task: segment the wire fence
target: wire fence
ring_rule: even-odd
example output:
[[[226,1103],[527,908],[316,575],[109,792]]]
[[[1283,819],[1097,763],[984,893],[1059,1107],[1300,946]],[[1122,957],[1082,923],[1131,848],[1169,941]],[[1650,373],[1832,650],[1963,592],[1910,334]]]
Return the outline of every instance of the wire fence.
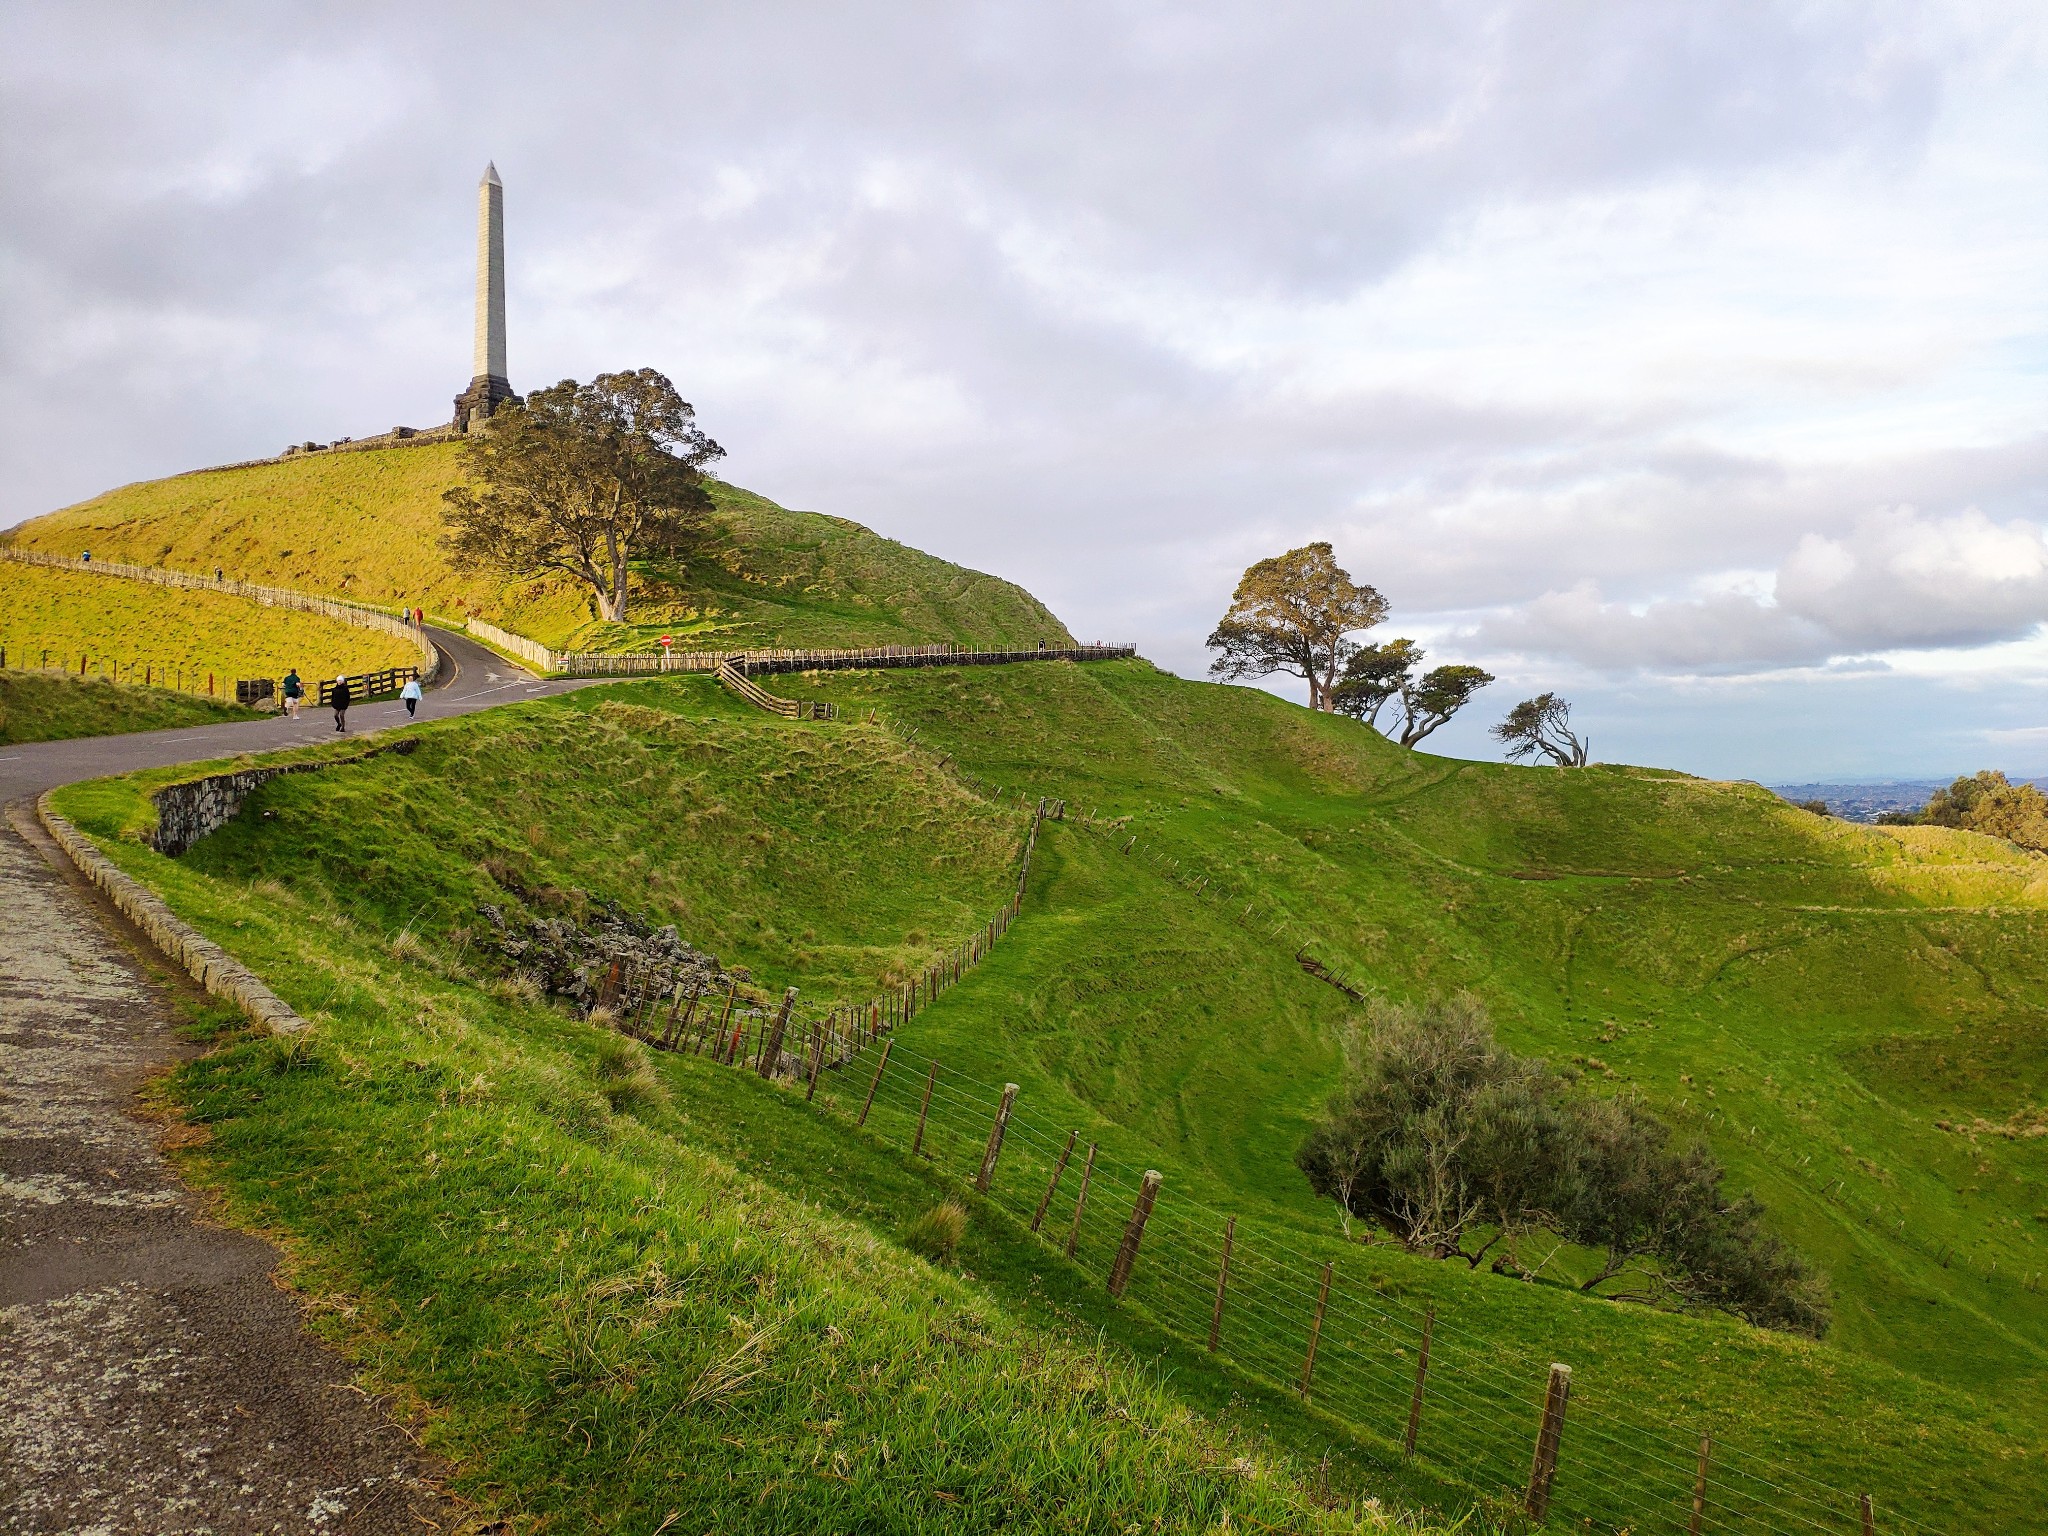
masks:
[[[1152,1321],[1237,1370],[1289,1392],[1497,1510],[1516,1509],[1587,1529],[1637,1533],[1753,1532],[1781,1536],[1936,1532],[1950,1514],[1897,1465],[1885,1490],[1839,1487],[1767,1452],[1704,1431],[1646,1422],[1626,1402],[1627,1387],[1464,1324],[1447,1309],[1412,1304],[1386,1292],[1357,1263],[1355,1245],[1318,1245],[1278,1221],[1246,1219],[1165,1184],[1156,1171],[1116,1157],[1083,1128],[1038,1117],[1015,1084],[999,1084],[907,1047],[895,1032],[984,959],[1017,917],[1044,822],[1069,819],[1065,802],[1042,799],[1032,806],[1014,894],[990,921],[902,985],[862,1002],[799,1006],[795,988],[777,1001],[689,988],[615,968],[600,989],[601,1020],[658,1048],[694,1054],[771,1079],[968,1183]],[[1091,816],[1083,824],[1116,835],[1119,824]]]

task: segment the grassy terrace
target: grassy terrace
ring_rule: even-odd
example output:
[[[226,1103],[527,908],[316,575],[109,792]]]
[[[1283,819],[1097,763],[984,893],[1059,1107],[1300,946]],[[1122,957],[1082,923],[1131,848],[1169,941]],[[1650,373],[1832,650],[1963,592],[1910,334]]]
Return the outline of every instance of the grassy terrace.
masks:
[[[171,1089],[214,1133],[200,1161],[246,1216],[288,1236],[305,1285],[381,1381],[409,1389],[480,1492],[575,1529],[590,1478],[632,1489],[619,1529],[741,1491],[788,1518],[974,1528],[975,1500],[1010,1499],[1052,1527],[1152,1518],[1109,1425],[1060,1416],[1070,1371],[1098,1371],[1189,1474],[1172,1519],[1214,1524],[1208,1497],[1302,1498],[1304,1462],[1335,1446],[1337,1493],[1451,1508],[1526,1468],[1526,1425],[1487,1431],[1483,1396],[1445,1396],[1414,1473],[1388,1453],[1384,1393],[1327,1399],[1362,1426],[1304,1413],[1151,1327],[1200,1338],[1182,1277],[1212,1272],[1215,1218],[1235,1213],[1250,1275],[1280,1311],[1236,1314],[1226,1357],[1283,1380],[1301,1345],[1278,1288],[1305,1263],[1334,1259],[1341,1293],[1394,1318],[1438,1307],[1444,1368],[1531,1394],[1548,1359],[1575,1364],[1574,1408],[1625,1442],[1568,1430],[1561,1507],[1616,1500],[1643,1531],[1681,1518],[1700,1429],[1830,1492],[1859,1489],[1943,1529],[2027,1530],[2048,1493],[2040,1388],[2048,1306],[2027,1281],[2041,1264],[2043,861],[1969,834],[1889,834],[1820,821],[1752,789],[1621,768],[1562,774],[1423,758],[1253,691],[1192,685],[1126,663],[819,678],[843,719],[797,727],[746,712],[699,678],[625,685],[423,729],[419,753],[273,782],[236,824],[173,863],[128,840],[147,810],[127,782],[64,791],[66,811],[317,1022],[308,1060],[237,1039]],[[1333,1075],[1332,1029],[1350,1003],[1293,962],[1300,943],[1356,982],[1399,997],[1467,987],[1486,999],[1509,1042],[1646,1096],[1714,1147],[1835,1280],[1839,1321],[1822,1345],[1577,1295],[1569,1252],[1528,1283],[1345,1240],[1290,1167],[1294,1139]],[[557,911],[609,895],[806,998],[864,997],[972,930],[1003,898],[1024,824],[1015,802],[962,781],[952,767],[1123,821],[1049,825],[1024,916],[991,958],[908,1029],[901,1042],[985,1083],[1021,1082],[1019,1130],[955,1275],[935,1277],[888,1239],[970,1165],[972,1118],[945,1126],[935,1175],[902,1159],[913,1101],[887,1089],[866,1134],[831,1128],[864,1084],[846,1073],[813,1105],[695,1060],[660,1062],[670,1103],[624,1116],[602,1105],[593,1032],[521,999],[462,946],[475,900],[524,900]],[[1096,1299],[1116,1207],[1085,1231],[1078,1272],[1017,1229],[1066,1127],[1102,1142],[1105,1167],[1164,1170],[1160,1223],[1125,1310]],[[1001,1435],[968,1422],[1013,1411],[1012,1391],[1053,1406]],[[927,1396],[888,1373],[892,1350],[937,1362]],[[731,1400],[681,1402],[728,1355]],[[1204,1482],[1240,1449],[1268,1472]],[[914,1478],[879,1447],[923,1446]],[[1347,1332],[1330,1369],[1377,1345]],[[740,1243],[749,1280],[712,1261]]]
[[[118,673],[123,680],[170,675],[176,688],[203,693],[210,673],[221,693],[231,698],[235,678],[280,677],[294,665],[307,679],[418,663],[419,651],[399,636],[315,614],[265,606],[252,599],[217,592],[176,589],[116,577],[0,562],[0,639],[11,667],[39,667],[47,651],[51,668],[76,673],[81,656],[87,659],[90,677]]]
[[[712,542],[683,566],[641,566],[630,626],[597,623],[588,600],[562,580],[504,583],[452,570],[439,548],[443,491],[459,476],[455,444],[319,455],[237,469],[205,471],[119,489],[27,523],[9,537],[24,547],[189,570],[223,568],[230,577],[386,604],[413,604],[452,620],[473,614],[560,649],[649,648],[665,632],[687,645],[871,645],[949,640],[994,645],[1066,644],[1072,638],[1044,606],[1016,585],[948,563],[838,518],[788,510],[734,486],[714,485],[718,509]]]

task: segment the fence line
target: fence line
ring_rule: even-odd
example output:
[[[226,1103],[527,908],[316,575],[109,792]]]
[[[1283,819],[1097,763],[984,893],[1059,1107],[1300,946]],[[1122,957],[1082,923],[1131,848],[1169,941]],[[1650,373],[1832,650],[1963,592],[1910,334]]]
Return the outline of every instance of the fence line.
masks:
[[[263,605],[319,614],[358,627],[375,629],[407,639],[420,651],[422,680],[430,682],[438,671],[439,653],[421,626],[397,612],[372,605],[220,577],[213,578],[166,568],[78,558],[0,544],[0,557],[22,564],[139,581],[170,588],[214,591],[253,600]]]
[[[1043,821],[1068,819],[1064,802],[1038,801],[1019,861],[1017,893],[988,924],[883,997],[797,1011],[771,1076],[890,1142],[915,1152],[993,1199],[1058,1253],[1073,1230],[1075,1262],[1104,1286],[1123,1268],[1133,1302],[1192,1348],[1203,1349],[1219,1316],[1216,1357],[1279,1391],[1301,1391],[1309,1377],[1312,1320],[1320,1308],[1311,1402],[1399,1452],[1411,1414],[1417,1414],[1417,1457],[1476,1494],[1547,1506],[1551,1519],[1637,1533],[1751,1531],[1790,1536],[1813,1532],[1860,1536],[1859,1490],[1843,1490],[1714,1435],[1704,1503],[1694,1515],[1700,1425],[1660,1428],[1627,1421],[1599,1400],[1599,1382],[1561,1402],[1544,1385],[1551,1357],[1464,1330],[1438,1306],[1425,1315],[1345,1274],[1340,1252],[1326,1299],[1320,1289],[1331,1254],[1316,1254],[1282,1225],[1256,1235],[1202,1200],[1157,1189],[1156,1177],[1106,1155],[1076,1127],[1038,1122],[1014,1089],[904,1048],[894,1032],[978,964],[1016,916]],[[646,1040],[736,1065],[754,1064],[771,1011],[762,1002],[734,1009],[721,1050],[705,1051],[703,1024],[667,1043],[657,1026],[666,997],[653,992],[614,1023]],[[1883,1531],[1928,1532],[1936,1510],[1912,1511],[1913,1488],[1880,1490]],[[1227,1223],[1234,1237],[1218,1313],[1218,1255]],[[1425,1380],[1417,1376],[1414,1355],[1426,1325],[1433,1335]],[[1557,1452],[1554,1476],[1532,1477],[1541,1444]],[[1134,1211],[1150,1189],[1158,1195],[1141,1220]],[[1134,1226],[1142,1237],[1121,1264]]]

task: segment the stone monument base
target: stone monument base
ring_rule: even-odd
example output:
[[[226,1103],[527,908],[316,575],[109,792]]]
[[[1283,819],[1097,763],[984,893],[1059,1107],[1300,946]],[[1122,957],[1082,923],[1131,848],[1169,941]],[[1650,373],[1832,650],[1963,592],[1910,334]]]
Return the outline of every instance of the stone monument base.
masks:
[[[454,399],[454,430],[466,433],[489,418],[501,404],[520,401],[506,378],[494,375],[479,375],[474,377],[466,390]]]

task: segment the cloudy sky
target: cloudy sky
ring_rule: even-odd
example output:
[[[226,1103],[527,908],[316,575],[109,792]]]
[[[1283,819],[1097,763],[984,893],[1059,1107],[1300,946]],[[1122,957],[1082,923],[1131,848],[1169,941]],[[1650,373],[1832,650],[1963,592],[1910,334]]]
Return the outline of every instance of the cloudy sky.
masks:
[[[1482,726],[1529,692],[1567,693],[1601,757],[1763,780],[2048,768],[2048,10],[2034,4],[1476,3],[606,5],[3,4],[0,13],[0,526],[133,479],[441,418],[468,376],[475,181],[489,158],[506,181],[511,371],[518,387],[641,364],[668,371],[729,451],[728,477],[791,505],[829,511],[1031,587],[1085,637],[1127,638],[1186,675],[1248,561],[1320,537],[1393,601],[1395,632],[1501,676],[1433,746],[1490,757]]]

